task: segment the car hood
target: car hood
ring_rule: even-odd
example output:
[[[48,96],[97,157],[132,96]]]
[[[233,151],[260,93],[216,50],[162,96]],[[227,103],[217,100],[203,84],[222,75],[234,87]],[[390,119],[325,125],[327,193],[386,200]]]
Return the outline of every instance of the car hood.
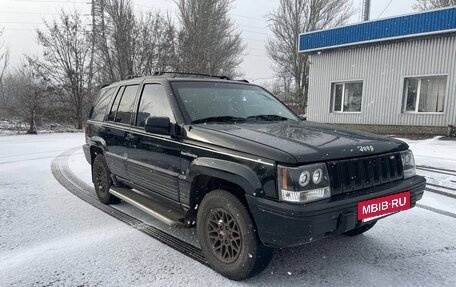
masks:
[[[199,139],[205,139],[212,144],[228,147],[235,150],[272,159],[286,163],[306,163],[331,160],[366,156],[408,149],[408,145],[401,141],[368,133],[350,130],[330,125],[316,123],[308,121],[284,121],[286,122],[226,124],[203,124],[193,125],[193,132],[188,133],[190,137],[194,136]],[[276,157],[279,151],[287,156]],[[271,153],[271,149],[275,149],[275,152]]]

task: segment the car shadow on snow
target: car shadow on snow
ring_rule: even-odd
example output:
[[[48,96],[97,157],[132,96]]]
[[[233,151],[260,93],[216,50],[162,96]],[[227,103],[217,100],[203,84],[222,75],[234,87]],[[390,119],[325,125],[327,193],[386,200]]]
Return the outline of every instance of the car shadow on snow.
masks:
[[[415,257],[410,265],[401,267],[405,269],[412,269],[419,265],[420,256],[426,255],[418,249],[410,249],[404,250],[399,246],[392,247],[388,242],[376,237],[383,235],[368,233],[354,237],[342,236],[329,237],[303,246],[275,250],[273,259],[267,268],[260,274],[243,282],[247,285],[253,285],[264,286],[289,284],[299,280],[301,286],[326,283],[331,286],[338,285],[352,286],[358,284],[362,285],[369,281],[368,285],[374,283],[373,278],[385,276],[384,280],[389,280],[384,268],[389,268],[394,260]],[[367,278],[366,274],[370,275],[375,277]],[[406,259],[402,264],[409,264]]]

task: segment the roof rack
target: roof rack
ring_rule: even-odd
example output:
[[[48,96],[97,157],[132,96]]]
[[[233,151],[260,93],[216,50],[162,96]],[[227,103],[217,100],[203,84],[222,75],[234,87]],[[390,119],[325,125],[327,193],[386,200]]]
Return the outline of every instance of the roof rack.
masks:
[[[185,75],[198,76],[214,78],[222,79],[227,80],[231,80],[229,77],[221,75],[214,75],[199,73],[180,72],[176,71],[168,71],[170,72],[162,71],[158,71],[153,73],[153,76],[161,76],[167,74],[171,74],[175,75],[172,77],[176,77],[176,75]]]

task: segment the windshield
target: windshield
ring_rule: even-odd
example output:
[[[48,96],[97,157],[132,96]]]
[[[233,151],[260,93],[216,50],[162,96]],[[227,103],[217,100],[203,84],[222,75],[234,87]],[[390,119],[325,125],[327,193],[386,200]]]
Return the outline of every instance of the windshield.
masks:
[[[265,90],[257,86],[232,83],[208,82],[173,82],[172,85],[176,93],[181,100],[187,114],[192,122],[197,122],[211,119],[214,121],[226,121],[231,120],[235,121],[250,120],[298,120],[297,116],[273,96]]]

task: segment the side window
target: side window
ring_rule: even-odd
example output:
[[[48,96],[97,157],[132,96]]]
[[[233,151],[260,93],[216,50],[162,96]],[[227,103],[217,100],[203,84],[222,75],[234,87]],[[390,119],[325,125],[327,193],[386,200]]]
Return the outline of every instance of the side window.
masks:
[[[174,121],[174,116],[171,107],[170,103],[165,90],[163,86],[159,84],[146,84],[143,89],[138,110],[137,123],[136,125],[140,127],[144,127],[146,119],[150,116],[169,117],[171,121]]]
[[[115,119],[115,122],[126,124],[129,124],[130,122],[132,112],[133,112],[136,94],[138,87],[138,85],[133,85],[131,86],[126,86],[119,104]]]
[[[356,81],[358,82],[334,83],[332,85],[332,105],[331,112],[361,112],[362,99],[363,91],[363,81]]]
[[[112,104],[110,112],[109,111],[108,121],[114,121],[119,104],[121,98],[124,90],[125,90],[125,87],[121,87],[118,92],[115,99],[113,104]]]
[[[446,93],[447,80],[447,76],[435,76],[433,77],[411,78],[405,78],[404,90],[403,111],[405,113],[419,113],[423,112],[432,113],[443,113]]]
[[[104,120],[104,117],[110,102],[114,94],[116,89],[114,88],[110,88],[108,89],[102,89],[99,94],[96,101],[95,101],[90,114],[89,117],[91,120],[102,121]]]

